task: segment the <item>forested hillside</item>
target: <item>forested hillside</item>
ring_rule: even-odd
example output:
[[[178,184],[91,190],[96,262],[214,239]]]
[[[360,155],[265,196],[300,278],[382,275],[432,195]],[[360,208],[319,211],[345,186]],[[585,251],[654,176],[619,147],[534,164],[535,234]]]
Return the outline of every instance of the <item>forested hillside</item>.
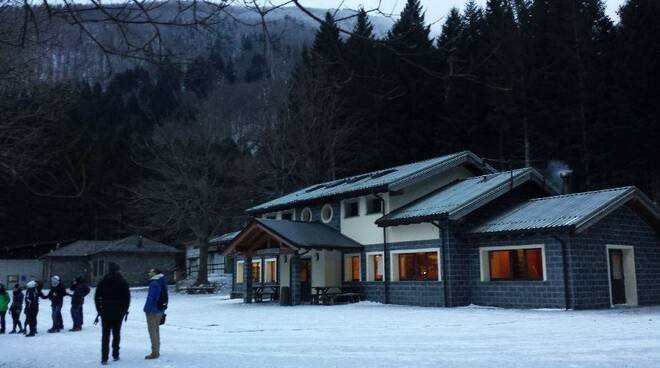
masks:
[[[0,49],[0,113],[7,129],[0,130],[0,221],[0,245],[59,239],[113,238],[136,232],[173,242],[194,237],[206,241],[211,234],[236,228],[246,220],[241,210],[257,202],[315,182],[469,149],[499,168],[533,166],[551,177],[556,166],[569,166],[575,173],[575,191],[636,184],[656,201],[660,196],[660,131],[657,121],[660,117],[660,3],[653,0],[631,0],[622,7],[617,24],[605,15],[602,1],[489,0],[483,9],[472,2],[446,15],[441,34],[433,38],[418,0],[409,0],[393,26],[385,28],[389,20],[362,13],[336,24],[347,15],[316,12],[323,22],[284,11],[272,20],[266,34],[263,27],[249,25],[245,18],[229,19],[203,31],[175,26],[162,35],[164,50],[156,60],[109,53],[77,29],[58,24],[54,39],[61,41],[21,52],[22,57],[44,51],[47,55],[21,70],[7,48]],[[122,42],[117,34],[99,32],[95,35]]]

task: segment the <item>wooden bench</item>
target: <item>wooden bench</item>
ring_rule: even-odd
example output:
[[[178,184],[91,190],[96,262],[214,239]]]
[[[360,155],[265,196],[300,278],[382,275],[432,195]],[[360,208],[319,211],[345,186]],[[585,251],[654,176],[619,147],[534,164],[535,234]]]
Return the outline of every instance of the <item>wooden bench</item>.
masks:
[[[279,299],[279,286],[253,286],[253,296],[255,303],[263,302],[264,296],[267,296],[270,301],[274,301]]]
[[[316,293],[312,295],[312,304],[316,304],[333,305],[341,301],[346,301],[352,303],[359,302],[361,294],[354,291],[354,288],[329,287],[313,287]]]

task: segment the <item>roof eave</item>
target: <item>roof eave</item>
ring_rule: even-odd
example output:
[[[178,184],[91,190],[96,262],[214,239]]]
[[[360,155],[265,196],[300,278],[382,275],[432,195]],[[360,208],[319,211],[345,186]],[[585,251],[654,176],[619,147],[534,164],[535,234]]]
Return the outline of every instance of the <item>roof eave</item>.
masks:
[[[501,236],[513,235],[532,234],[546,234],[560,232],[564,232],[575,233],[575,225],[562,225],[560,226],[556,226],[541,228],[518,229],[512,230],[506,230],[487,232],[467,232],[462,234],[465,235],[478,237]]]

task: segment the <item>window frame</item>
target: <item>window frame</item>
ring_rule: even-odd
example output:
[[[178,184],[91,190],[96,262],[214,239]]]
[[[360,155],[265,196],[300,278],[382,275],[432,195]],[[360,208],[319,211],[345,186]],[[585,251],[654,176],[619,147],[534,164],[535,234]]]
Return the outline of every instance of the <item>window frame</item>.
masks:
[[[312,222],[313,220],[313,213],[311,209],[312,208],[306,207],[301,211],[300,220],[300,221],[305,222]],[[309,217],[310,218],[306,219],[307,215],[306,217],[307,213],[309,216]]]
[[[383,210],[383,206],[384,204],[382,200],[380,198],[376,197],[367,197],[366,200],[366,215],[382,214]],[[371,205],[374,201],[378,203],[378,207],[379,207],[377,211],[373,211]]]
[[[320,213],[321,215],[321,219],[323,223],[329,223],[333,220],[334,214],[334,209],[331,204],[327,203],[322,206]],[[326,209],[329,209],[329,215],[327,219],[326,220],[325,213]]]
[[[443,277],[442,271],[442,261],[441,254],[439,246],[438,248],[431,248],[409,249],[396,250],[390,251],[390,280],[393,282],[441,282]],[[427,253],[431,253],[435,252],[437,256],[437,270],[438,276],[437,280],[433,280],[429,279],[425,280],[420,280],[416,279],[414,280],[406,279],[402,280],[400,279],[399,258],[399,254],[408,254]]]
[[[291,221],[295,221],[296,219],[296,213],[295,209],[291,209],[293,210],[289,210],[281,211],[280,215],[280,219],[282,220]],[[285,219],[284,216],[289,214],[291,215],[291,219]]]
[[[384,282],[385,266],[384,252],[380,251],[381,252],[366,252],[366,276],[367,282]],[[376,255],[382,257],[380,271],[382,279],[380,280],[376,280],[376,275],[375,271],[376,271],[375,259]]]
[[[252,279],[252,283],[263,283],[263,274],[264,276],[263,268],[263,264],[262,259],[253,259],[252,262],[250,272],[251,277],[252,277],[253,271],[255,264],[258,265],[258,280]]]
[[[236,263],[236,284],[241,284],[245,283],[245,261],[243,260],[237,260]],[[240,281],[239,279],[240,276]]]
[[[525,244],[527,245],[504,246],[495,246],[479,247],[480,273],[480,278],[481,282],[543,282],[547,281],[547,270],[546,257],[545,244]],[[489,256],[491,251],[509,251],[520,250],[522,249],[541,249],[542,269],[543,277],[539,279],[516,278],[508,279],[490,279],[490,260]]]
[[[346,219],[355,218],[360,216],[360,199],[353,199],[351,200],[347,200],[343,202],[344,211],[343,216]],[[349,210],[353,204],[355,204],[357,208],[356,214],[355,215],[349,214]]]
[[[266,258],[264,264],[265,264],[264,271],[264,283],[277,283],[278,281],[278,277],[277,272],[278,274],[277,259],[275,258]],[[270,265],[268,264],[273,264],[273,271],[272,278],[269,278]]]
[[[352,282],[362,282],[362,253],[348,253],[343,255],[344,272],[343,273],[343,282],[349,283]],[[359,274],[359,279],[355,280],[353,277],[353,258],[358,256],[358,264],[359,266],[358,270]]]

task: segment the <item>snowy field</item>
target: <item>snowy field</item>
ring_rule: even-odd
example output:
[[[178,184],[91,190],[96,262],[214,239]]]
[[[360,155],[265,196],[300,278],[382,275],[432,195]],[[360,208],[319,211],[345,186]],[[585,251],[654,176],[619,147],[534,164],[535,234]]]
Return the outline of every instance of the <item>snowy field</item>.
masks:
[[[305,367],[321,368],[332,367],[432,367],[436,368],[459,367],[636,367],[660,367],[660,308],[620,309],[596,311],[514,310],[471,307],[449,309],[396,306],[369,303],[335,306],[308,306],[286,307],[270,304],[245,305],[238,301],[219,296],[171,294],[167,325],[161,329],[161,360],[146,362],[143,357],[150,352],[144,315],[141,311],[146,294],[145,290],[133,290],[130,316],[123,328],[121,362],[110,362],[111,367],[225,367],[230,368]],[[45,333],[50,326],[49,301],[41,301],[37,336],[32,338],[15,335],[0,335],[0,368],[76,368],[100,366],[100,326],[91,325],[95,315],[92,298],[88,297],[85,306],[85,324],[82,332]],[[64,319],[67,330],[72,326],[67,304]]]

